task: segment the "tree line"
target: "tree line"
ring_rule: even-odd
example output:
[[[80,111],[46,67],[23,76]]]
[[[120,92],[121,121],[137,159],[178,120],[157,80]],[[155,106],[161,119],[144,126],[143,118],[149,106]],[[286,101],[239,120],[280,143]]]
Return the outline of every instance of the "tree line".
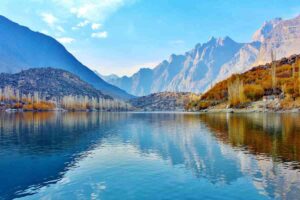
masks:
[[[40,111],[57,110],[82,111],[88,110],[111,111],[125,111],[132,110],[132,106],[129,104],[123,101],[115,99],[111,99],[100,97],[92,97],[77,95],[69,95],[60,97],[56,97],[46,98],[46,96],[39,92],[35,92],[24,94],[20,90],[8,85],[3,88],[0,88],[0,95],[1,109],[18,109],[26,111]]]

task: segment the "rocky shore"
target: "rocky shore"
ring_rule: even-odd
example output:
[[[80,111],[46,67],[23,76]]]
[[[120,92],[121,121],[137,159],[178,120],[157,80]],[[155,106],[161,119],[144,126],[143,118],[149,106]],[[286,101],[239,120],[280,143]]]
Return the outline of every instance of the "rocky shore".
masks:
[[[300,107],[292,107],[294,106],[288,107],[282,107],[283,101],[278,99],[273,99],[275,100],[264,100],[248,103],[248,105],[242,108],[229,108],[227,104],[219,105],[210,107],[206,109],[201,110],[200,112],[203,113],[255,113],[300,113]]]

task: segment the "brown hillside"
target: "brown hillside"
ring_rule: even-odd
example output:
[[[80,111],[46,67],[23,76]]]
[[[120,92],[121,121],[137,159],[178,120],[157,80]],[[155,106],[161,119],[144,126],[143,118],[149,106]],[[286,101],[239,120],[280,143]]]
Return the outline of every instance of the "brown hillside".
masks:
[[[287,58],[283,58],[279,60],[252,68],[252,69],[241,74],[237,74],[233,75],[229,78],[218,83],[208,91],[202,95],[201,100],[189,102],[186,108],[188,109],[201,110],[213,105],[228,102],[228,105],[237,106],[254,101],[261,100],[263,96],[284,94],[284,101],[296,101],[300,95],[300,55],[294,55]],[[229,94],[230,91],[238,93],[237,99],[233,104]],[[272,65],[273,67],[273,75],[275,75],[275,79],[272,79]]]

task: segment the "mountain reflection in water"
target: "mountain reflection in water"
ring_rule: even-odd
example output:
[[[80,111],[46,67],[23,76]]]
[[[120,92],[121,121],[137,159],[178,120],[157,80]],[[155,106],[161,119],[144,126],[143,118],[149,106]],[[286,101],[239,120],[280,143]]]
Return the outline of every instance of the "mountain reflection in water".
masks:
[[[243,196],[247,192],[247,198],[258,199],[276,198],[283,199],[296,199],[300,194],[300,174],[299,170],[300,152],[300,116],[295,114],[218,114],[132,113],[50,113],[32,113],[0,114],[0,199],[10,199],[20,197],[31,199],[39,199],[46,196],[53,199],[78,198],[90,199],[92,194],[93,198],[110,199],[119,199],[125,196],[131,199],[180,199],[184,198],[197,199],[201,198],[220,199],[230,199]]]

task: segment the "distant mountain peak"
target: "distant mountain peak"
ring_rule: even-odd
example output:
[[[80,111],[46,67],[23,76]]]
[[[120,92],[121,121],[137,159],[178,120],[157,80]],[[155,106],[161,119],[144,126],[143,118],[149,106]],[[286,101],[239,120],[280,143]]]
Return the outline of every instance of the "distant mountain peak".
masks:
[[[171,54],[169,58],[168,64],[169,63],[171,63],[175,61],[176,63],[176,59],[177,60],[181,58],[185,56],[181,55]]]
[[[201,47],[203,45],[200,43],[198,43],[195,45],[195,49],[197,49]]]
[[[237,43],[228,36],[224,36],[226,37],[221,37],[217,39],[217,44],[221,46],[225,45],[226,44],[233,43]]]
[[[277,50],[279,57],[288,56],[292,54],[299,53],[300,39],[300,16],[289,20],[284,20],[278,18],[265,22],[259,30],[254,34],[254,39],[248,43],[239,43],[227,36],[221,38],[211,37],[207,42],[196,44],[194,48],[181,55],[172,54],[167,61],[165,60],[153,69],[151,73],[144,75],[138,71],[134,76],[123,79],[116,80],[113,84],[117,85],[130,93],[137,95],[146,95],[152,93],[164,91],[171,91],[202,92],[216,82],[224,79],[235,73],[239,73],[249,69],[258,61],[262,61],[264,65],[267,59],[270,54],[270,50]]]
[[[236,42],[228,36],[223,37],[219,37],[217,38],[213,36],[207,41],[207,42],[202,45],[198,45],[198,43],[195,48],[197,49],[203,46],[203,45],[208,46],[213,46],[211,45],[218,46],[223,46],[227,44],[236,43],[238,42]]]
[[[218,39],[213,36],[211,36],[209,40],[202,45],[202,46],[205,45],[209,45],[216,44],[217,40]]]
[[[275,27],[276,26],[282,21],[282,18],[275,18],[269,21],[265,21],[261,27],[253,34],[252,39],[254,41],[264,42],[269,35],[269,34]]]
[[[139,71],[141,72],[145,72],[152,71],[151,69],[146,67],[142,67],[142,69],[141,67]]]
[[[176,57],[176,55],[175,54],[171,54],[169,58],[169,62],[172,62]]]

